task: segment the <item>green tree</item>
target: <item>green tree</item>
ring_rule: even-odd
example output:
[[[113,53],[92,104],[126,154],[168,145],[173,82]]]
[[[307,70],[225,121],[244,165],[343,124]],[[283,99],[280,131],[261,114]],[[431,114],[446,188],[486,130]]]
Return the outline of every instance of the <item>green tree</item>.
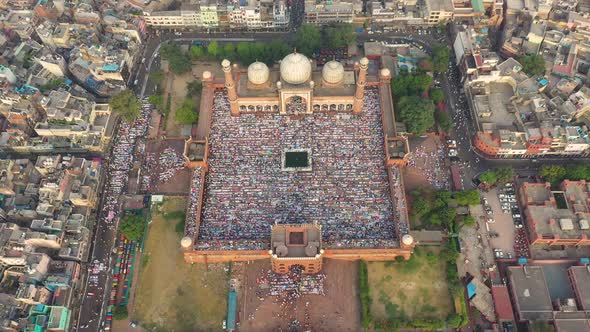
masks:
[[[202,90],[202,86],[201,82],[197,81],[194,81],[187,84],[187,96],[192,97],[196,97],[200,95]]]
[[[475,225],[476,224],[476,220],[473,216],[467,215],[469,216],[465,216],[462,221],[462,226],[466,226],[470,227]]]
[[[535,55],[527,55],[519,58],[518,60],[522,66],[522,70],[529,76],[537,76],[544,75],[546,70],[545,67],[545,61],[542,55],[537,54]]]
[[[190,71],[190,70],[192,66],[190,60],[186,54],[182,54],[182,55],[174,57],[169,60],[169,67],[171,71],[175,74],[180,75]]]
[[[514,169],[510,166],[503,166],[505,167],[500,167],[495,169],[495,171],[497,178],[497,182],[501,184],[503,184],[509,182],[513,179],[514,175]]]
[[[56,78],[58,79],[54,79],[40,86],[39,89],[43,92],[50,90],[53,90],[57,88],[62,85],[65,81],[65,79],[63,78]]]
[[[413,202],[411,207],[412,209],[412,213],[419,218],[429,213],[430,209],[430,206],[428,201],[423,197],[416,197]]]
[[[202,58],[205,54],[205,50],[203,46],[196,45],[192,45],[189,50],[189,55],[192,60],[196,60]]]
[[[236,49],[236,45],[233,43],[225,43],[223,47],[223,57],[233,61],[234,60],[235,60]]]
[[[321,41],[321,36],[320,32],[316,26],[309,24],[303,24],[297,31],[295,38],[294,46],[296,47],[297,51],[310,57],[316,49],[320,47]]]
[[[157,70],[152,72],[149,74],[149,79],[157,85],[158,85],[164,80],[165,76],[164,72],[161,70]]]
[[[128,311],[126,306],[117,305],[115,306],[114,306],[112,314],[113,314],[113,319],[116,320],[123,320],[127,318],[128,318]]]
[[[119,233],[125,236],[128,240],[135,241],[139,240],[144,233],[145,219],[138,215],[129,213],[122,218],[119,223]]]
[[[435,113],[435,119],[438,124],[443,131],[448,133],[452,128],[452,122],[450,117],[448,113],[444,111],[438,109]]]
[[[467,205],[473,205],[480,204],[480,194],[479,190],[466,190],[462,191],[459,191],[454,193],[454,198],[457,203],[457,204],[466,206]]]
[[[442,45],[437,46],[433,47],[432,58],[433,70],[438,73],[445,73],[448,67],[450,56],[450,48]]]
[[[254,57],[252,44],[247,42],[239,42],[237,46],[236,50],[238,58],[239,58],[241,63],[244,64],[248,64],[252,62],[253,62]]]
[[[218,58],[221,54],[221,50],[217,41],[214,40],[209,43],[207,47],[207,52],[211,57]]]
[[[585,180],[590,181],[590,166],[585,165],[581,164],[571,164],[566,167],[566,179],[578,181],[576,180]]]
[[[148,98],[148,102],[158,109],[161,110],[163,107],[163,96],[159,94],[155,94],[157,95],[153,95]]]
[[[114,112],[120,115],[123,120],[130,122],[134,120],[139,116],[140,112],[140,103],[131,90],[126,89],[114,96],[110,99],[109,104],[113,111]]]
[[[493,185],[497,183],[498,182],[498,178],[496,173],[492,170],[488,170],[484,172],[479,176],[479,180],[486,184],[491,185]]]
[[[392,92],[395,97],[399,98],[403,96],[407,96],[420,95],[426,92],[432,83],[432,77],[428,75],[424,74],[402,74],[393,79],[391,83]]]
[[[270,50],[273,57],[272,58],[272,63],[267,63],[270,64],[274,63],[277,61],[283,58],[291,52],[289,45],[285,42],[281,40],[274,40],[270,45]]]
[[[539,171],[539,175],[552,184],[556,184],[565,178],[566,174],[566,167],[559,165],[542,165]]]
[[[346,47],[351,44],[355,42],[356,38],[356,34],[354,28],[352,24],[347,24],[344,23],[340,24],[333,24],[326,27],[324,31],[324,35],[325,37],[323,43],[324,44],[331,48],[335,48]]]
[[[191,99],[185,99],[182,105],[176,110],[175,115],[175,120],[180,123],[189,125],[197,122],[198,119],[196,103]]]
[[[456,210],[457,209],[446,206],[445,207],[438,209],[432,214],[436,214],[443,225],[448,226],[449,226],[453,223],[456,216]]]
[[[436,103],[440,103],[444,102],[445,98],[443,90],[439,88],[435,88],[430,90],[430,98]]]
[[[163,60],[169,60],[172,58],[177,56],[182,55],[182,51],[180,47],[177,43],[173,42],[168,42],[161,45],[160,50],[160,54]]]
[[[430,128],[434,125],[434,105],[431,100],[422,99],[416,96],[406,96],[400,98],[398,102],[399,117],[404,123],[408,132],[418,135],[422,135]]]

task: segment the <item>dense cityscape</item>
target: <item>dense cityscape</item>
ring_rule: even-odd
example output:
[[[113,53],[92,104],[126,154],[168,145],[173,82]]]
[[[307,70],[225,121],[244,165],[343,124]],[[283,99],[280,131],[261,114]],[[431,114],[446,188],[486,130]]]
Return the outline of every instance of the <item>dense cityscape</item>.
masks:
[[[435,331],[590,331],[590,0],[242,0],[0,0],[0,331]]]

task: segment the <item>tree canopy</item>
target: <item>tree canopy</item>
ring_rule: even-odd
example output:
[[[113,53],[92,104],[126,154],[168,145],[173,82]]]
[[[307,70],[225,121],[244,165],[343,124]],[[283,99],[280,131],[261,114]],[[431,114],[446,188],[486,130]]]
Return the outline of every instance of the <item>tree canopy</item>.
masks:
[[[495,169],[495,171],[497,178],[497,182],[501,184],[507,183],[508,182],[512,180],[514,176],[514,169],[510,166],[503,166],[505,167],[500,167]]]
[[[140,112],[140,103],[131,90],[126,89],[114,96],[110,99],[109,104],[113,111],[121,116],[124,121],[130,122],[134,120],[139,116]]]
[[[154,94],[156,95],[153,95],[148,98],[148,102],[153,105],[154,105],[154,107],[160,110],[162,110],[163,106],[163,96],[159,94]]]
[[[187,96],[192,97],[196,97],[200,95],[202,90],[202,86],[201,82],[197,81],[194,81],[187,84]]]
[[[530,76],[537,76],[545,74],[545,60],[541,55],[537,54],[535,55],[527,55],[519,58],[518,60],[523,67],[523,71]]]
[[[444,102],[445,98],[443,90],[439,88],[434,88],[430,90],[430,97],[436,104]]]
[[[161,70],[157,70],[152,72],[149,74],[149,79],[155,83],[157,85],[158,85],[164,80],[165,76],[164,72]]]
[[[454,193],[453,196],[458,205],[473,205],[480,204],[480,194],[479,190],[467,190],[463,191],[459,191]]]
[[[443,131],[448,133],[452,128],[452,122],[450,117],[448,113],[444,111],[438,109],[435,113],[435,119],[438,124]]]
[[[319,30],[315,25],[307,24],[303,24],[297,31],[295,38],[294,46],[296,47],[297,51],[310,57],[316,49],[320,47],[321,41],[321,35]]]
[[[176,109],[175,116],[176,121],[182,124],[191,124],[196,123],[198,119],[196,103],[191,99],[186,98],[180,108]]]
[[[203,46],[196,45],[192,45],[189,49],[189,55],[192,60],[196,60],[202,58],[205,54],[205,50]]]
[[[126,237],[129,241],[135,241],[140,239],[144,232],[145,220],[144,218],[138,215],[129,213],[122,218],[119,223],[119,232]]]
[[[214,40],[209,43],[207,49],[207,53],[212,57],[218,58],[221,54],[221,50],[222,50],[219,46],[218,42]]]
[[[446,46],[442,45],[438,45],[433,47],[432,51],[433,51],[432,57],[433,71],[440,73],[444,73],[447,71],[450,57],[450,48]]]
[[[400,120],[406,125],[406,129],[413,134],[420,135],[424,134],[429,128],[433,126],[435,122],[434,117],[434,105],[432,101],[427,99],[423,99],[416,96],[404,96],[399,99],[397,106]]]
[[[168,61],[170,70],[171,71],[176,74],[183,74],[191,69],[191,64],[189,56],[182,51],[179,45],[173,42],[169,42],[162,45],[160,49],[160,53],[163,59]]]
[[[565,167],[560,165],[542,165],[539,171],[539,175],[552,184],[556,184],[562,180],[566,177],[567,172]]]
[[[391,85],[392,91],[395,97],[399,98],[403,96],[414,96],[423,94],[429,88],[432,83],[432,77],[428,75],[424,74],[403,74],[396,77],[391,81]]]
[[[498,178],[496,174],[493,170],[488,170],[484,172],[479,176],[479,180],[489,185],[495,185],[498,180]]]
[[[323,44],[327,45],[330,48],[335,48],[346,47],[356,41],[356,34],[354,28],[352,24],[338,23],[340,24],[333,24],[325,27],[324,34],[324,40]]]
[[[576,180],[585,180],[590,181],[590,165],[580,164],[571,164],[566,167],[566,179],[578,181]]]
[[[116,320],[123,320],[127,318],[128,318],[128,310],[126,306],[116,305],[113,309],[113,318]]]

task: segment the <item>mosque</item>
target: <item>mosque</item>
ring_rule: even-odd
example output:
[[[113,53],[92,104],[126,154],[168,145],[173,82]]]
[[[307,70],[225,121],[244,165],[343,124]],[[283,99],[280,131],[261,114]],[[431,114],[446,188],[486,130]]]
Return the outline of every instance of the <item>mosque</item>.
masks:
[[[315,112],[326,111],[351,112],[358,115],[363,109],[364,90],[367,83],[367,73],[369,62],[368,58],[362,58],[353,70],[346,70],[340,62],[334,60],[325,64],[321,71],[312,71],[312,61],[302,54],[294,52],[286,56],[280,63],[279,70],[271,72],[266,64],[257,61],[249,65],[246,75],[239,75],[234,79],[235,74],[229,61],[225,59],[222,63],[226,87],[229,95],[231,114],[235,116],[248,112],[277,112],[283,115],[292,115],[311,114]],[[389,70],[385,69],[381,73],[386,79],[390,75]]]
[[[207,263],[270,259],[274,271],[285,274],[293,265],[302,266],[305,273],[316,273],[321,270],[323,258],[353,260],[393,260],[399,256],[409,259],[415,244],[409,233],[407,210],[400,169],[407,164],[409,146],[405,137],[397,135],[390,86],[391,74],[387,67],[370,71],[370,61],[366,57],[347,67],[335,60],[327,62],[320,70],[307,56],[294,51],[272,68],[257,60],[244,70],[227,60],[222,60],[223,80],[216,79],[210,72],[204,72],[199,122],[193,136],[186,142],[185,157],[188,167],[193,169],[194,179],[191,191],[196,197],[196,203],[190,203],[187,212],[187,229],[180,245],[185,251],[185,261],[191,263]],[[240,168],[254,173],[261,159],[280,160],[281,165],[270,175],[266,173],[255,174],[250,178],[274,180],[273,177],[299,182],[296,187],[318,189],[323,192],[330,189],[317,184],[315,158],[321,160],[334,151],[343,147],[338,133],[347,130],[354,133],[354,129],[363,125],[367,91],[375,95],[376,90],[379,97],[370,119],[376,132],[370,132],[372,138],[382,137],[382,141],[376,140],[375,147],[378,152],[361,150],[361,154],[368,153],[366,158],[351,158],[380,168],[385,179],[380,191],[389,202],[375,205],[375,210],[396,210],[387,218],[391,232],[384,230],[382,234],[392,234],[390,238],[372,239],[381,233],[376,230],[367,230],[365,225],[347,220],[345,227],[357,227],[371,236],[366,242],[355,238],[331,241],[337,228],[333,220],[296,223],[268,221],[268,235],[256,245],[252,245],[252,240],[209,238],[209,234],[216,233],[206,228],[218,221],[210,218],[204,222],[204,211],[209,211],[206,205],[223,199],[208,199],[207,195],[222,195],[225,201],[222,210],[235,217],[227,208],[240,210],[240,216],[248,215],[247,209],[261,209],[266,200],[261,199],[256,207],[254,201],[269,193],[248,196],[261,185],[250,186],[233,183],[236,194],[226,197],[223,188],[216,191],[216,184],[208,181],[226,181],[218,174],[234,166],[226,163],[219,167],[223,146],[218,130],[228,130],[230,146],[242,144],[252,139],[234,135],[236,131],[247,133],[259,125],[276,134],[291,137],[278,143],[272,142],[273,138],[257,137],[270,142],[263,144],[265,152],[252,157],[242,156]],[[328,144],[316,142],[317,137],[301,137],[304,131],[291,128],[306,123],[313,125],[315,120],[327,123],[342,124],[342,128],[334,128],[335,135],[327,140]],[[302,193],[301,204],[315,207],[325,196],[307,197]],[[228,108],[216,113],[214,106],[221,93],[227,98]],[[309,149],[283,149],[293,143],[292,137],[297,137],[297,144],[309,144]],[[364,136],[355,136],[346,144],[365,144],[368,138]],[[245,208],[228,205],[227,199],[249,202]],[[343,166],[354,174],[354,169],[361,166],[345,161]],[[360,183],[357,188],[349,188],[360,193],[370,190]],[[232,234],[248,234],[251,226],[246,224],[243,230]],[[235,232],[236,220],[226,226]],[[327,174],[337,174],[340,169],[328,169]],[[368,174],[366,183],[374,182]],[[381,218],[378,211],[372,218]],[[371,218],[369,214],[357,218]],[[224,126],[215,125],[223,120]],[[267,150],[277,154],[269,156]],[[226,182],[218,187],[228,187]],[[279,124],[271,129],[270,124]],[[243,193],[245,197],[235,198]],[[260,216],[257,212],[251,216]]]

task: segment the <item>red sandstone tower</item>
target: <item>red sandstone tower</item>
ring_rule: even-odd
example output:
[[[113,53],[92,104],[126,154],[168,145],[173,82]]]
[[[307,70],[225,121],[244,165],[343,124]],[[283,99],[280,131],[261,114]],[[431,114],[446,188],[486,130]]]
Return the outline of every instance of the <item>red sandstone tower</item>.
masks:
[[[354,97],[353,106],[353,114],[357,115],[361,113],[363,108],[364,91],[366,84],[366,80],[367,72],[369,61],[365,56],[360,61],[359,71],[356,83],[356,89]]]
[[[224,73],[225,82],[225,86],[227,90],[230,104],[230,113],[232,116],[236,116],[240,115],[237,99],[237,94],[236,85],[232,74],[231,63],[228,59],[224,59],[221,64],[222,65],[222,69]]]

